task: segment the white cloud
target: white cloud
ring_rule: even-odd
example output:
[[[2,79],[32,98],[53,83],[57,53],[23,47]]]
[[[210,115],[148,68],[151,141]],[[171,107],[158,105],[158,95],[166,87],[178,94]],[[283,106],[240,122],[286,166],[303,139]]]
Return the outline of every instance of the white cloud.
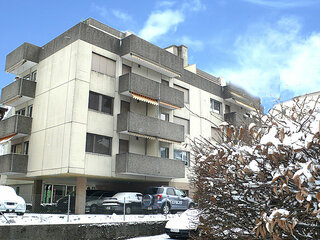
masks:
[[[173,1],[159,1],[161,2],[157,2],[157,7],[160,7],[158,8],[163,7],[171,7],[176,3]]]
[[[112,14],[116,17],[125,22],[130,21],[132,21],[132,17],[128,14],[119,10],[114,10],[116,9],[112,10]]]
[[[236,61],[235,65],[228,68],[218,70],[218,74],[226,79],[243,87],[253,94],[262,97],[272,97],[276,98],[285,91],[290,91],[295,95],[299,95],[320,90],[320,33],[316,33],[306,36],[302,35],[301,30],[301,25],[295,18],[281,18],[275,25],[267,24],[257,24],[251,27],[248,32],[238,37],[234,45],[234,49],[231,53],[231,57]]]
[[[166,7],[166,10],[158,10],[151,13],[148,18],[143,27],[139,33],[141,37],[149,41],[155,41],[161,36],[171,31],[175,31],[180,23],[184,22],[187,12],[195,12],[200,11],[205,9],[205,5],[199,0],[189,0],[180,5],[179,7],[174,9],[169,9],[175,5],[175,2],[167,1],[163,2],[163,4],[160,4],[160,7]]]
[[[191,48],[196,51],[200,51],[203,50],[204,46],[204,43],[202,41],[198,40],[194,40],[187,36],[183,36],[182,38],[178,40],[178,43],[181,44],[187,45],[186,46]]]
[[[316,0],[242,0],[244,1],[255,4],[269,7],[278,8],[288,8],[299,7],[308,6],[312,4],[316,3]]]
[[[101,17],[106,18],[108,13],[107,9],[104,7],[93,4],[92,3],[91,8],[92,10],[98,13]]]
[[[165,34],[171,30],[175,31],[177,27],[178,24],[184,21],[184,16],[182,12],[178,10],[173,10],[167,9],[169,10],[153,12],[149,17],[143,28],[140,32],[139,35],[143,38],[149,41],[153,41],[157,39],[161,35]]]

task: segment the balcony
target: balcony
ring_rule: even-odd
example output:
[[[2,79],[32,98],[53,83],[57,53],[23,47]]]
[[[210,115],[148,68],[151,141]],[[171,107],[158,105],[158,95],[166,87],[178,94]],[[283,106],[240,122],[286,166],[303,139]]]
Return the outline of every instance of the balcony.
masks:
[[[127,37],[123,39],[121,44],[120,53],[123,58],[159,72],[164,75],[171,77],[177,77],[181,75],[183,68],[183,59],[167,51],[140,38],[133,34],[132,34]]]
[[[40,50],[41,48],[32,44],[28,43],[24,43],[12,52],[8,54],[6,58],[5,71],[14,74],[18,75],[29,69],[39,63],[39,58]]]
[[[122,133],[129,133],[143,135],[149,137],[155,137],[175,142],[179,142],[179,143],[184,141],[184,126],[147,116],[131,112],[124,113],[118,114],[117,121],[117,132]]]
[[[27,173],[28,157],[28,155],[20,154],[16,154],[10,153],[12,154],[0,155],[0,174],[4,174],[8,175],[15,174],[23,174]]]
[[[36,82],[20,78],[2,89],[1,95],[1,99],[0,103],[4,105],[10,106],[14,107],[32,99],[35,97],[36,83]]]
[[[148,176],[166,178],[185,178],[185,165],[183,161],[163,158],[143,155],[129,153],[116,154],[116,174],[126,174],[133,175]]]
[[[15,138],[22,137],[29,135],[31,132],[32,122],[32,118],[30,117],[18,115],[13,116],[0,121],[0,138],[7,137],[7,136],[16,135]]]
[[[250,123],[255,122],[256,119],[252,117],[250,117],[246,114],[243,114],[235,112],[230,112],[232,113],[228,113],[224,114],[224,120],[230,124],[237,126],[245,125],[249,125]]]
[[[132,93],[140,94],[139,95],[147,97],[145,101],[153,100],[153,104],[158,104],[157,100],[159,100],[160,105],[164,107],[172,109],[181,108],[185,105],[183,104],[184,98],[183,92],[165,85],[159,83],[152,80],[133,73],[130,73],[120,76],[119,81],[119,90],[120,94],[132,97]]]
[[[260,98],[252,96],[242,89],[241,88],[231,84],[227,84],[229,85],[223,87],[223,98],[227,101],[241,106],[251,111],[255,111],[260,109],[261,107],[261,103]]]

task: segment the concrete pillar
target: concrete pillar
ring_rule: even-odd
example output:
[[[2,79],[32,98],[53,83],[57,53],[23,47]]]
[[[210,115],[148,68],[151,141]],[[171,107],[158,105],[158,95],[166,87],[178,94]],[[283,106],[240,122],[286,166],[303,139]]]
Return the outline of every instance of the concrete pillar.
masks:
[[[35,180],[33,186],[32,204],[32,212],[40,212],[41,210],[41,204],[42,186],[42,180]]]
[[[87,182],[87,178],[82,176],[81,177],[77,177],[76,182],[76,191],[75,210],[75,214],[85,214],[86,195]]]

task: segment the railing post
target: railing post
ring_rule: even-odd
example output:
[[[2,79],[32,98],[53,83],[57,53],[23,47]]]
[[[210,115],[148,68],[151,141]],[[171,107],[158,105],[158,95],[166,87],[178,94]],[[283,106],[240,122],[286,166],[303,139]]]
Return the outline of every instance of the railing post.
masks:
[[[124,198],[124,203],[123,216],[123,221],[125,221],[125,220],[126,210],[125,212],[126,208],[126,204],[125,197]]]
[[[67,218],[67,222],[69,222],[70,208],[70,193],[68,196],[68,205]]]

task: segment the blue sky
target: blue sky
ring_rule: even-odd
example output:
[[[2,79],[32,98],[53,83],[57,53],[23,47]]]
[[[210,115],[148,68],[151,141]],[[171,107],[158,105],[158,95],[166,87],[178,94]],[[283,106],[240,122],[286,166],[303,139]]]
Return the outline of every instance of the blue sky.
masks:
[[[87,0],[69,1],[14,1],[0,0],[1,33],[0,38],[0,89],[12,82],[14,76],[4,72],[5,60],[6,55],[24,42],[29,42],[39,46],[43,45],[82,20],[92,17],[110,26],[122,31],[128,30],[162,47],[174,44],[188,46],[189,58],[189,64],[196,63],[198,68],[241,86],[251,93],[260,97],[266,109],[270,108],[278,99],[285,100],[295,96],[320,90],[320,1],[316,0],[184,0],[152,1],[148,0],[122,1],[101,0],[91,1]]]

